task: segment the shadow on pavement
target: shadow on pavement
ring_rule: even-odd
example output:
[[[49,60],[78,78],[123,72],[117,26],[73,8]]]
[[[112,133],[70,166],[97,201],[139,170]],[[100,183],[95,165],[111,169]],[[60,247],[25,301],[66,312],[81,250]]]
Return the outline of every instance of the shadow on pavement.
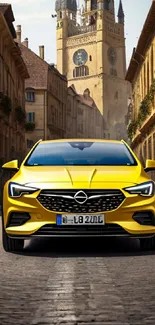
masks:
[[[64,258],[71,257],[75,258],[80,257],[102,257],[129,256],[133,256],[154,255],[155,251],[148,251],[144,252],[140,250],[139,239],[123,238],[63,238],[55,238],[53,239],[33,239],[30,241],[26,241],[24,251],[20,255],[32,256],[55,257],[60,257]]]

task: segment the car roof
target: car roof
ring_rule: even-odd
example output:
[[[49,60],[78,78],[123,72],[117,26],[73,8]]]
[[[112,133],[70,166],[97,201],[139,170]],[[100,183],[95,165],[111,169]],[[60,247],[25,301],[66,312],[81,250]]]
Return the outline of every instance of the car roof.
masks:
[[[96,142],[115,143],[120,143],[121,145],[122,141],[123,140],[115,140],[99,139],[89,139],[91,138],[87,139],[73,138],[74,139],[68,138],[70,139],[64,139],[48,140],[40,140],[40,143],[56,143],[54,142],[60,143],[65,142],[63,143],[68,142],[94,142],[98,143]]]

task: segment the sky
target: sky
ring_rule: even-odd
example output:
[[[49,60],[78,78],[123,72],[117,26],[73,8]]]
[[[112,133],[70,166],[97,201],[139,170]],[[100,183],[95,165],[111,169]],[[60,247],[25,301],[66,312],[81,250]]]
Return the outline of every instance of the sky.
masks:
[[[15,29],[18,24],[22,26],[22,41],[27,37],[29,40],[29,48],[39,55],[39,46],[44,44],[45,48],[45,60],[49,63],[56,63],[56,18],[52,18],[50,14],[55,14],[55,0],[11,0],[7,2],[11,4],[14,13],[15,21],[14,23]],[[125,27],[126,49],[127,66],[128,66],[132,53],[134,47],[136,47],[138,39],[152,2],[152,0],[122,0],[125,16]],[[118,10],[119,0],[115,0],[115,8],[116,16]],[[7,1],[0,0],[1,3],[6,3]],[[84,0],[78,0],[82,3]]]

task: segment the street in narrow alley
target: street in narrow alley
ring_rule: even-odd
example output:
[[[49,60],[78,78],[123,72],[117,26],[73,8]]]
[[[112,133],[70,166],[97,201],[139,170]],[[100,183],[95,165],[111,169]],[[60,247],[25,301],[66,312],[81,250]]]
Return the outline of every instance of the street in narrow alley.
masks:
[[[138,325],[155,324],[155,311],[154,307],[155,295],[155,279],[154,275],[155,263],[154,252],[141,253],[140,250],[138,240],[120,239],[55,239],[49,240],[35,240],[26,244],[25,250],[21,255],[5,253],[0,242],[0,325],[11,325],[15,324],[22,325],[66,325],[88,325],[92,324],[97,325]]]

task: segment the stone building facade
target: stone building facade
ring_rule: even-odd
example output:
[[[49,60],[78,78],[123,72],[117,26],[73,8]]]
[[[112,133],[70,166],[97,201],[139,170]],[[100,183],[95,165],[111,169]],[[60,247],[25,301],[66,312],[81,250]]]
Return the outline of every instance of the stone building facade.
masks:
[[[24,87],[25,79],[30,78],[25,64],[22,58],[20,49],[16,41],[16,33],[13,25],[14,17],[11,5],[0,4],[0,167],[6,162],[10,160],[17,159],[21,161],[24,157],[26,151],[25,144],[25,104]],[[1,190],[5,181],[10,176],[5,172],[3,174],[0,168],[0,199],[2,194]]]
[[[52,139],[54,139],[65,138],[66,134],[66,125],[67,103],[67,80],[65,76],[61,75],[54,65],[50,65],[48,68],[48,85],[47,83],[48,91],[48,107],[47,126],[47,128],[48,126],[46,138],[50,140],[52,135]]]
[[[28,39],[26,39],[21,43],[21,28],[20,24],[17,28],[17,40],[22,53],[22,56],[25,63],[29,72],[30,77],[25,83],[25,96],[26,104],[25,106],[27,115],[26,132],[26,141],[27,151],[40,139],[57,139],[65,137],[66,119],[67,90],[67,82],[66,77],[60,74],[54,65],[49,65],[44,59],[44,46],[39,46],[39,55],[36,54],[29,48]]]
[[[132,89],[132,96],[129,103],[128,108],[127,122],[129,143],[144,165],[147,158],[148,159],[155,159],[155,28],[154,24],[155,16],[155,1],[153,1],[145,22],[136,48],[134,48],[132,56],[126,76],[126,80],[131,81]]]
[[[116,22],[115,17],[114,0],[85,0],[85,5],[82,10],[81,15],[81,24],[77,18],[77,4],[76,0],[71,1],[67,0],[57,0],[55,8],[57,13],[57,67],[59,71],[67,77],[68,82],[68,86],[74,85],[78,94],[84,95],[84,91],[88,89],[102,117],[99,124],[97,136],[101,138],[108,137],[115,139],[126,138],[125,116],[127,113],[128,87],[129,83],[125,80],[126,70],[125,40],[124,33],[124,14],[121,0],[118,12],[118,21]],[[103,127],[103,117],[105,122]]]
[[[14,29],[13,24],[14,18],[12,10],[11,5],[0,4],[0,154],[1,164],[15,157],[20,159],[24,155],[25,133],[24,123],[25,111],[24,82],[29,76],[26,66],[22,58],[20,49],[15,41],[16,37],[16,33]]]
[[[69,138],[100,138],[100,124],[102,120],[103,126],[104,129],[104,121],[102,116],[95,104],[94,100],[92,98],[88,89],[87,88],[83,95],[78,94],[76,90],[74,85],[71,85],[68,89],[67,113],[66,137]]]

